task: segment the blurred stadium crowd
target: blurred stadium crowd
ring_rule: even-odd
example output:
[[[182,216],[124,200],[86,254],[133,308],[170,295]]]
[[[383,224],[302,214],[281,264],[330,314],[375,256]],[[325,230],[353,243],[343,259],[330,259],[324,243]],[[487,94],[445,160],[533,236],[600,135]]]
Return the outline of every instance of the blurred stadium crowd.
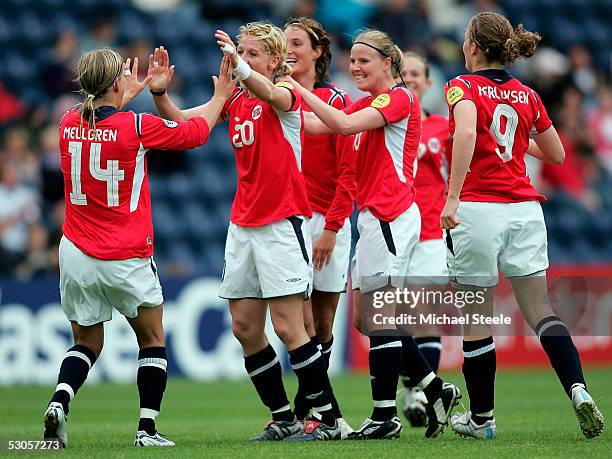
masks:
[[[203,103],[213,91],[210,75],[217,73],[220,57],[213,35],[218,27],[235,36],[241,23],[263,19],[282,25],[288,16],[305,15],[317,17],[335,36],[332,80],[354,96],[359,96],[348,73],[348,53],[353,33],[364,26],[386,30],[401,47],[428,55],[432,66],[433,89],[424,104],[432,112],[445,113],[442,86],[448,78],[464,72],[461,45],[467,20],[478,10],[494,10],[544,36],[537,55],[527,63],[512,70],[540,93],[564,143],[567,157],[563,166],[529,164],[530,174],[538,189],[550,198],[543,206],[549,231],[549,254],[552,263],[612,263],[612,93],[611,84],[612,0],[315,0],[13,0],[2,0],[0,11],[0,161],[0,276],[26,278],[57,272],[57,250],[63,218],[63,181],[60,169],[57,126],[64,111],[80,101],[73,79],[73,68],[79,53],[100,47],[114,47],[125,57],[139,56],[141,77],[145,75],[149,52],[161,43],[168,48],[176,70],[171,93],[184,107]],[[207,146],[188,152],[149,152],[149,167],[156,239],[156,257],[162,274],[180,276],[200,274],[218,275],[222,271],[225,237],[236,180],[233,156],[225,129],[216,129]],[[127,107],[135,111],[155,111],[147,90]]]

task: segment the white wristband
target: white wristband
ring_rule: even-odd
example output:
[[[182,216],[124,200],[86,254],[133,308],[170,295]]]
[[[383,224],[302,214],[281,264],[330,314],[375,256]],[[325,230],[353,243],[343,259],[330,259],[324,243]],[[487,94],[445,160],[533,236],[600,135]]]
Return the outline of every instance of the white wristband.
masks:
[[[233,74],[241,80],[245,80],[249,77],[251,73],[251,69],[249,65],[239,56],[238,57],[238,62],[237,66],[233,69]]]

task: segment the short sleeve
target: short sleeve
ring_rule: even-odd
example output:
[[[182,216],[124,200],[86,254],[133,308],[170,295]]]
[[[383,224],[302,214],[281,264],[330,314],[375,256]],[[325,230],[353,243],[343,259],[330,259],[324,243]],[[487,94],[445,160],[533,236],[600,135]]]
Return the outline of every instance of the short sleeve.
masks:
[[[291,83],[282,81],[282,82],[275,83],[275,86],[285,88],[291,92],[293,101],[291,108],[287,111],[289,112],[298,110],[301,106],[301,97],[294,87]]]
[[[449,112],[452,112],[454,106],[461,100],[473,100],[470,82],[460,77],[457,77],[447,82],[444,89],[445,93],[445,99],[449,108]]]
[[[389,92],[380,94],[370,102],[370,106],[380,111],[388,124],[392,124],[409,116],[414,105],[414,101],[415,97],[410,90],[403,87],[397,87]]]
[[[552,125],[552,121],[550,119],[539,95],[533,90],[531,90],[532,95],[535,100],[536,113],[535,114],[533,127],[536,133],[541,133],[548,129]]]
[[[210,131],[209,127],[205,119],[199,116],[186,121],[175,121],[163,119],[153,115],[147,114],[135,114],[136,130],[142,144],[146,149],[167,149],[174,150],[194,148],[205,143],[209,137]]]

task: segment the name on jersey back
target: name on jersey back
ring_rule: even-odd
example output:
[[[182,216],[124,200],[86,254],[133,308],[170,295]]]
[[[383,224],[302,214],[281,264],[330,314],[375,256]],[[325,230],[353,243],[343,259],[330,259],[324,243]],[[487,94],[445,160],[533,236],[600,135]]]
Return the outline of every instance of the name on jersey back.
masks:
[[[107,142],[110,141],[117,141],[117,129],[99,129],[91,130],[79,127],[65,127],[63,133],[63,139],[74,140],[103,141]]]
[[[497,87],[491,86],[478,86],[478,91],[480,96],[484,96],[490,98],[507,100],[513,103],[529,104],[529,94],[527,91],[511,90],[507,90],[501,89]]]

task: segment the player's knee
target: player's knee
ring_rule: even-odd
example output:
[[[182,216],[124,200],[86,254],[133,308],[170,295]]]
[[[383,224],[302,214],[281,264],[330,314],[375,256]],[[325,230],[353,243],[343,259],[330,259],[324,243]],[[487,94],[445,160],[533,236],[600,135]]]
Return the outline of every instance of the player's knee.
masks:
[[[316,333],[317,337],[323,342],[329,341],[330,337],[331,339],[333,324],[333,318],[325,317],[319,317],[314,320],[314,326]]]
[[[285,345],[292,340],[292,338],[295,334],[295,330],[292,329],[288,321],[277,321],[274,324],[274,328],[275,332],[278,337]]]
[[[233,334],[238,341],[243,345],[253,340],[256,334],[254,327],[246,321],[238,319],[237,321],[235,318],[232,322],[232,330]]]

